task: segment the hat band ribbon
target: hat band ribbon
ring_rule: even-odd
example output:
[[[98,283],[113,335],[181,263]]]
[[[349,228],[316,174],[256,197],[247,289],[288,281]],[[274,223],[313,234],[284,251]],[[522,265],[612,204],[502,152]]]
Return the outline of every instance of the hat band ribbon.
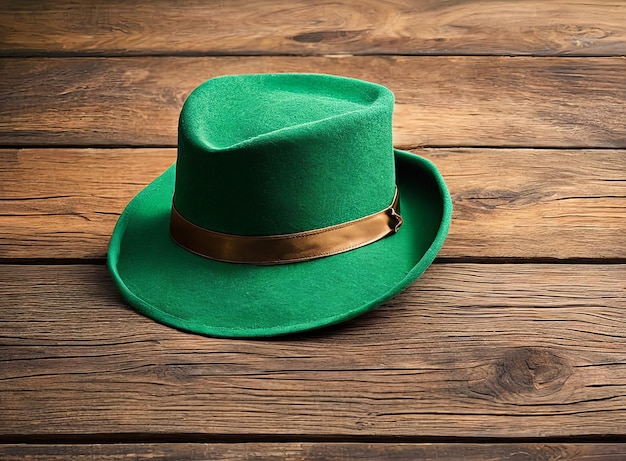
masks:
[[[392,204],[380,212],[355,220],[323,228],[294,233],[262,236],[249,236],[221,233],[200,227],[188,221],[178,212],[173,203],[170,222],[170,235],[175,242],[182,247],[201,256],[220,261],[227,262],[266,265],[273,265],[304,261],[337,254],[361,247],[379,240],[388,235],[396,233],[403,222],[399,212],[399,196],[397,188]]]

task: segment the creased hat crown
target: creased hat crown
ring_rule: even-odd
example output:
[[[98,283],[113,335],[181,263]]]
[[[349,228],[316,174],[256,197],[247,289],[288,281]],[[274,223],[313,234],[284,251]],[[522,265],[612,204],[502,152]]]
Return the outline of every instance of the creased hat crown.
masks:
[[[385,87],[353,79],[317,74],[263,74],[220,77],[207,81],[190,94],[180,115],[178,154],[174,202],[177,209],[186,219],[198,226],[218,232],[243,235],[266,235],[292,233],[325,227],[360,218],[382,210],[392,202],[395,190],[395,169],[391,135],[392,129],[393,94]]]

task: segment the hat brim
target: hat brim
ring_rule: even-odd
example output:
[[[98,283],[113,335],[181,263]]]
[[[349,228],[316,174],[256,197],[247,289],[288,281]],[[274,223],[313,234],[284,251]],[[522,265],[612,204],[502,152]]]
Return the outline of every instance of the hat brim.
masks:
[[[175,181],[175,165],[163,173],[132,200],[121,215],[112,235],[108,253],[108,266],[114,280],[126,301],[140,312],[162,323],[187,331],[217,337],[260,337],[287,334],[313,329],[345,321],[374,308],[406,287],[421,275],[432,262],[443,244],[450,224],[452,205],[444,180],[431,162],[414,154],[396,150],[395,156],[398,186],[404,223],[398,232],[369,245],[345,253],[301,263],[270,266],[260,266],[219,262],[193,254],[174,243],[169,236],[169,220]]]

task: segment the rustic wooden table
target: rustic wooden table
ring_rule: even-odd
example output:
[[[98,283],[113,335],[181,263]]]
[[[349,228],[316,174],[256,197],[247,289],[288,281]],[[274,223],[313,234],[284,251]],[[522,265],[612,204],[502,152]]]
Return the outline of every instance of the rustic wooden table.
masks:
[[[231,1],[0,1],[0,459],[382,459],[626,459],[626,385],[626,1],[558,0]],[[286,71],[325,72],[381,82],[396,93],[394,143],[436,162],[447,181],[455,206],[450,236],[434,265],[409,289],[374,312],[340,326],[296,337],[253,341],[204,338],[165,327],[134,312],[120,300],[104,265],[107,242],[117,217],[131,197],[175,161],[177,117],[186,95],[202,81],[221,74]]]

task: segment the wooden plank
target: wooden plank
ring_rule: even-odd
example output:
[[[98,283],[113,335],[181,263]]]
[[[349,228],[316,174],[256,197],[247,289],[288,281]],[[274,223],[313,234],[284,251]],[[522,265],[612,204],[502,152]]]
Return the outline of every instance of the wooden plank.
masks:
[[[414,152],[435,162],[446,179],[454,204],[452,228],[440,256],[455,258],[626,258],[626,177],[626,150],[458,149],[421,149]],[[176,149],[0,149],[0,194],[2,209],[0,216],[0,258],[104,258],[109,238],[119,214],[134,195],[175,161]]]
[[[417,443],[221,443],[214,444],[200,443],[161,443],[117,444],[42,445],[0,445],[0,457],[6,461],[64,461],[70,459],[76,461],[91,461],[95,459],[106,461],[123,460],[152,460],[157,459],[161,461],[206,460],[210,459],[226,461],[239,460],[300,461],[304,460],[317,461],[354,461],[400,460],[479,461],[487,459],[552,460],[562,459],[584,461],[617,461],[626,457],[626,445],[614,443],[525,443],[493,444]]]
[[[452,195],[454,208],[451,229],[441,255],[450,257],[577,258],[626,258],[626,151],[604,150],[482,149],[430,149],[415,151],[436,163],[444,176]]]
[[[6,145],[147,146],[172,146],[176,145],[178,113],[187,94],[201,82],[217,75],[253,72],[322,72],[360,78],[385,84],[395,92],[397,101],[394,122],[395,144],[401,147],[429,146],[626,147],[626,105],[626,58],[394,57],[239,57],[188,58],[148,58],[2,59],[0,68],[0,142]]]
[[[0,227],[4,230],[0,236],[0,258],[105,258],[109,239],[119,215],[131,198],[172,164],[176,159],[176,149],[27,149],[23,150],[3,149],[0,153]]]
[[[60,54],[126,55],[131,54],[337,54],[451,54],[626,55],[626,5],[622,2],[575,0],[528,1],[520,2],[514,0],[441,2],[436,0],[356,0],[336,2],[236,0],[227,2],[209,1],[205,2],[172,0],[153,2],[99,0],[90,2],[23,0],[19,2],[6,1],[0,2],[0,53],[5,55]]]
[[[445,264],[432,266],[419,281],[380,308],[353,321],[312,334],[273,340],[231,340],[204,338],[159,325],[122,304],[103,266],[0,266],[0,420],[0,438],[35,435],[57,436],[123,434],[188,434],[200,437],[233,435],[335,437],[353,436],[444,437],[523,437],[626,436],[626,341],[622,314],[626,305],[626,265]]]

